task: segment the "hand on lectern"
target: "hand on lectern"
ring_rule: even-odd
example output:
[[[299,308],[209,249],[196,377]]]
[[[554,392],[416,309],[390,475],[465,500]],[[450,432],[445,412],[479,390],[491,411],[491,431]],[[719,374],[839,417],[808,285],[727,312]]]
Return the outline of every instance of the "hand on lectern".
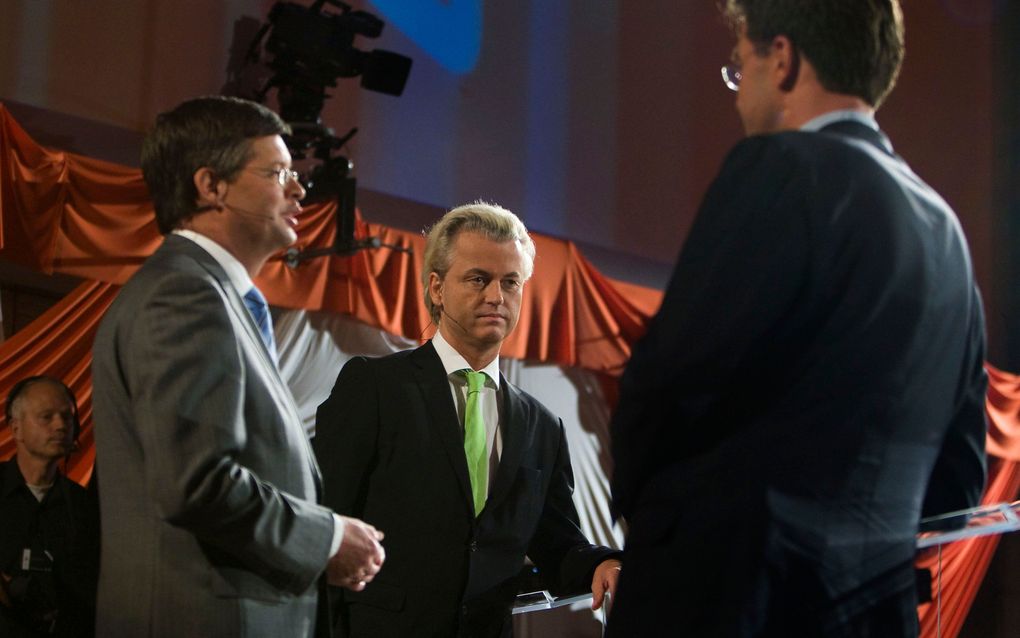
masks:
[[[593,597],[592,610],[597,610],[601,608],[605,599],[607,592],[611,598],[615,596],[617,583],[622,566],[621,561],[614,559],[608,559],[599,564],[595,570],[592,582],[592,591]]]

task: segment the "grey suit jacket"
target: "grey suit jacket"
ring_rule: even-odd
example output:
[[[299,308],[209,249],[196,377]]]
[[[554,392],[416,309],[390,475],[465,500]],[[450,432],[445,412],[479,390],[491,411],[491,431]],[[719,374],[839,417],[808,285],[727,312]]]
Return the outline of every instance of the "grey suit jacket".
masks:
[[[101,478],[102,552],[97,618],[97,636],[309,636],[315,631],[319,576],[327,562],[333,527],[331,511],[316,504],[319,488],[318,471],[292,397],[270,359],[240,295],[217,262],[193,241],[172,234],[125,286],[103,320],[95,340],[93,364],[95,433]]]

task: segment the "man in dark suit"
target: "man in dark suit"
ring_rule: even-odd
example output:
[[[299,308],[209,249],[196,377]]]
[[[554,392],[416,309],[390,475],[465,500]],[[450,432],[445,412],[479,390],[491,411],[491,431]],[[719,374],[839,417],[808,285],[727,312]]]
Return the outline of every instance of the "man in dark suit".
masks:
[[[612,423],[613,505],[629,521],[626,564],[609,629],[614,636],[912,636],[918,631],[912,558],[919,516],[976,505],[984,482],[984,321],[965,240],[953,211],[894,152],[872,116],[894,83],[903,54],[902,18],[897,0],[813,0],[729,0],[725,10],[738,35],[732,65],[724,71],[749,137],[733,148],[702,204],[655,319],[635,351],[622,379],[620,402]]]
[[[613,592],[620,565],[611,549],[591,545],[582,535],[572,497],[572,473],[562,423],[535,399],[510,384],[498,371],[499,346],[517,323],[523,288],[532,271],[535,247],[520,219],[500,207],[477,203],[450,210],[429,232],[424,260],[425,301],[439,332],[423,347],[374,360],[355,358],[345,365],[328,400],[319,407],[314,448],[322,468],[327,504],[342,514],[361,517],[385,530],[386,567],[363,592],[338,592],[340,634],[355,637],[495,637],[511,635],[510,611],[525,554],[533,560],[555,591],[593,591],[595,609],[601,606],[605,591]]]
[[[281,135],[290,131],[277,115],[257,103],[213,96],[189,101],[160,116],[143,145],[142,170],[155,205],[158,226],[167,239],[123,288],[103,320],[95,340],[93,365],[95,432],[101,473],[102,553],[98,603],[97,636],[328,636],[327,606],[317,604],[324,591],[323,572],[332,584],[361,589],[379,569],[384,557],[376,530],[360,521],[338,516],[317,503],[321,480],[291,393],[278,373],[268,307],[251,281],[272,254],[292,243],[302,190]]]

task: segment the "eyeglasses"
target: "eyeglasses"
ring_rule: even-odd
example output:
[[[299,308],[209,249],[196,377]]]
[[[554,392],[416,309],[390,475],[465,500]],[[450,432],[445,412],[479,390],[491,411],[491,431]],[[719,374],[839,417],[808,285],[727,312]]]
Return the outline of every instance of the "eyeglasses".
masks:
[[[741,67],[736,64],[729,64],[721,67],[721,73],[724,84],[732,91],[738,91],[739,89],[742,78]]]
[[[256,168],[250,169],[251,170],[262,174],[268,177],[275,177],[281,187],[286,187],[292,181],[296,181],[300,186],[300,174],[295,170],[287,168],[274,169]]]

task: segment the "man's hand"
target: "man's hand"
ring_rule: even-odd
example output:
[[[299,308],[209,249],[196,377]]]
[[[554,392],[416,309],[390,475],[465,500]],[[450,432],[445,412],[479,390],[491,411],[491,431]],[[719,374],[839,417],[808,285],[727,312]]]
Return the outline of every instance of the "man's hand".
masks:
[[[330,558],[327,568],[327,580],[329,584],[344,587],[353,591],[362,591],[380,570],[385,559],[385,551],[379,542],[385,536],[374,527],[358,519],[343,517],[345,524],[342,543],[336,554]]]
[[[592,582],[592,589],[593,597],[592,610],[597,610],[601,608],[605,599],[606,592],[611,598],[615,598],[617,583],[622,566],[621,561],[614,559],[608,559],[599,564],[595,570]]]

